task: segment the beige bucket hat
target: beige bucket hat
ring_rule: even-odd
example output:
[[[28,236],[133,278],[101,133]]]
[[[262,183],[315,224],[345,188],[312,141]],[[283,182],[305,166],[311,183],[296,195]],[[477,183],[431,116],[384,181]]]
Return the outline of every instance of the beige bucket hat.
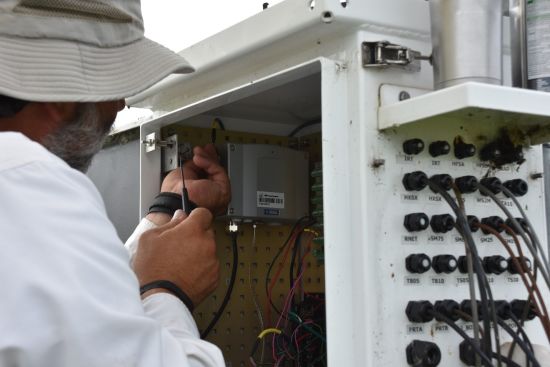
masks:
[[[94,102],[123,99],[139,93],[172,73],[189,73],[195,71],[185,59],[164,47],[144,37],[144,29],[139,0],[0,0],[0,95],[31,101],[50,102]]]

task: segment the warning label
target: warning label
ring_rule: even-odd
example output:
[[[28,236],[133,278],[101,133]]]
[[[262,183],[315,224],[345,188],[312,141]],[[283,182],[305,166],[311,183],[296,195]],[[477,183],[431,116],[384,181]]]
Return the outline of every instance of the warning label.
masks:
[[[257,207],[263,208],[267,208],[284,209],[285,203],[284,193],[267,192],[261,191],[257,191]]]

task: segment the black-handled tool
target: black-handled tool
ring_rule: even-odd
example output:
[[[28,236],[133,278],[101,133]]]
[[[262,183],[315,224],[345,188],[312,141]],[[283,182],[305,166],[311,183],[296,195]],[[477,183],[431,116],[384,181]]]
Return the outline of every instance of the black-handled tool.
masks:
[[[189,216],[192,210],[192,206],[191,206],[187,189],[185,185],[184,173],[183,166],[183,160],[180,156],[180,169],[183,187],[182,190],[182,210]]]

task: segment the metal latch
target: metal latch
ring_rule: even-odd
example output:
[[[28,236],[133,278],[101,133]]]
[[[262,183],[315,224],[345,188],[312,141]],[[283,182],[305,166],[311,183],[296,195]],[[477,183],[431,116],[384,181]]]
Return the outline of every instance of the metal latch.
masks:
[[[388,41],[379,41],[375,42],[362,42],[362,49],[363,67],[368,68],[378,68],[399,67],[406,70],[417,72],[421,70],[420,60],[431,60],[431,56],[424,56],[419,52],[404,46],[389,43]]]

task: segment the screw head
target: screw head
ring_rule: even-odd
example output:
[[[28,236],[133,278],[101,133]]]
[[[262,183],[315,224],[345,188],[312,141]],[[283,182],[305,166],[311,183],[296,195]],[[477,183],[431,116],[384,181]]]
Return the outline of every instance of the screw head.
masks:
[[[410,94],[406,91],[401,91],[399,94],[399,101],[402,101],[407,100],[411,98]]]

